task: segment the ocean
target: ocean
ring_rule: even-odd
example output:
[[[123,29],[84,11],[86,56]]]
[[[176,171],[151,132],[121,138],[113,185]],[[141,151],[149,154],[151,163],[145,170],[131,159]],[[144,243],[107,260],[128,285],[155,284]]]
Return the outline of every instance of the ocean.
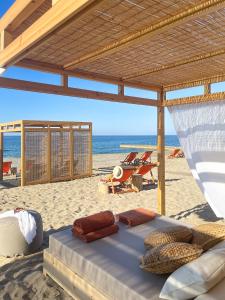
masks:
[[[134,136],[128,135],[130,136],[99,136],[95,135],[97,136],[93,136],[93,154],[126,153],[131,151],[135,149],[121,148],[120,147],[121,144],[133,144],[156,145],[157,138],[156,135],[147,136],[147,135]],[[7,136],[7,134],[4,138],[4,157],[20,157],[20,136]],[[166,146],[172,146],[176,147],[180,145],[176,135],[166,135],[165,142]],[[142,150],[144,149],[139,149]]]

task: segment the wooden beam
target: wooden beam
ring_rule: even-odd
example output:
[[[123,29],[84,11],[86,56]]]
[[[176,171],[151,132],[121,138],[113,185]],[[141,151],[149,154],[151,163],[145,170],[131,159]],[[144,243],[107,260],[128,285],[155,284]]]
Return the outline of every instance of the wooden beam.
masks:
[[[150,83],[146,83],[133,81],[124,81],[120,78],[112,76],[90,72],[84,71],[77,69],[73,71],[63,69],[63,67],[47,63],[40,62],[28,59],[24,59],[17,63],[16,64],[17,66],[30,69],[61,75],[65,74],[69,76],[75,77],[102,82],[107,83],[118,85],[119,84],[123,84],[129,87],[131,87],[135,88],[156,91],[160,91],[162,87],[162,86]]]
[[[3,142],[3,134],[4,133],[0,132],[0,180],[3,180],[3,147],[4,149]]]
[[[125,103],[141,105],[152,106],[157,106],[158,101],[150,99],[144,98],[135,97],[118,95],[109,93],[98,92],[81,89],[73,88],[66,88],[61,86],[32,82],[21,80],[6,78],[1,77],[0,80],[0,87],[5,88],[18,90],[22,90],[41,93],[52,94],[84,98],[88,99],[92,99],[108,101],[113,102]]]
[[[186,88],[197,86],[206,85],[204,84],[209,84],[225,81],[225,74],[220,74],[213,76],[209,77],[205,77],[198,80],[187,81],[174,84],[168,85],[163,86],[164,91],[171,91]]]
[[[0,32],[0,51],[1,51],[5,48],[12,42],[13,38],[11,34],[6,30],[2,30],[4,31]]]
[[[165,215],[166,211],[165,196],[165,139],[164,118],[164,109],[163,105],[164,97],[163,89],[158,95],[158,99],[160,106],[158,106],[157,111],[157,148],[158,154],[157,152],[159,166],[158,167],[158,186],[157,195],[158,211],[161,215]]]
[[[11,22],[7,28],[10,32],[12,32],[16,30],[21,24],[35,12],[46,0],[35,0],[31,1],[27,1],[27,5],[24,8]],[[17,2],[16,0],[15,4]]]
[[[25,8],[33,2],[33,0],[16,0],[13,4],[4,15],[0,19],[0,32],[7,28],[19,15]]]
[[[223,49],[218,50],[208,53],[200,55],[196,55],[196,56],[181,60],[174,63],[166,64],[168,65],[163,65],[159,67],[150,69],[148,69],[131,74],[122,78],[124,80],[129,80],[135,78],[144,76],[148,75],[165,70],[172,69],[181,66],[186,65],[191,63],[200,61],[211,58],[221,55],[225,54],[225,48],[221,48]]]
[[[195,103],[195,104],[199,103],[210,102],[219,101],[223,101],[225,98],[225,92],[218,92],[220,93],[204,94],[206,95],[196,96],[186,97],[182,98],[178,98],[171,100],[165,100],[164,102],[164,106],[168,107],[169,106],[179,105],[186,104],[190,104]]]
[[[27,54],[33,47],[38,45],[40,41],[44,39],[51,34],[62,25],[66,24],[67,21],[84,11],[93,4],[94,5],[98,4],[101,0],[59,0],[57,4],[52,6],[52,8],[50,9],[29,27],[19,36],[6,48],[0,53],[0,67],[7,66],[10,64],[14,64],[18,61],[22,59],[25,53]]]
[[[97,59],[109,54],[111,54],[125,47],[129,46],[134,45],[147,38],[149,39],[151,36],[156,35],[168,29],[179,25],[196,17],[196,15],[199,17],[205,14],[220,8],[220,7],[224,8],[224,0],[208,0],[196,5],[195,5],[188,9],[184,10],[176,15],[171,16],[152,25],[152,24],[136,32],[124,37],[101,48],[87,54],[77,59],[72,60],[71,62],[65,65],[65,69],[71,69],[71,70],[85,62],[89,62]]]

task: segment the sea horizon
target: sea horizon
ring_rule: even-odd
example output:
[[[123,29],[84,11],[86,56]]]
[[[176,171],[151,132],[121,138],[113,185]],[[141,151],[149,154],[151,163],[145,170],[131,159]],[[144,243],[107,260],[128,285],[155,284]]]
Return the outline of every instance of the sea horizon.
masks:
[[[104,154],[123,153],[127,153],[131,151],[136,151],[143,152],[145,149],[124,148],[120,148],[120,144],[144,145],[156,145],[157,141],[157,135],[93,135],[92,140],[93,150],[93,154]],[[17,158],[20,157],[20,151],[21,147],[20,140],[20,136],[16,135],[4,135],[4,157],[13,157]],[[170,146],[179,147],[179,141],[176,135],[165,135],[165,145]]]

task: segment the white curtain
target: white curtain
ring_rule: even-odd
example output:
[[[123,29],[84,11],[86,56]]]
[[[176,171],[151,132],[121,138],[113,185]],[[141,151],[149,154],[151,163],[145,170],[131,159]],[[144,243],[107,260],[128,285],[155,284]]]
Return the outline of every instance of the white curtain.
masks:
[[[180,143],[193,175],[205,197],[211,207],[215,213],[217,217],[221,217],[225,218],[225,100],[223,101],[211,102],[199,104],[193,104],[173,106],[169,108]]]

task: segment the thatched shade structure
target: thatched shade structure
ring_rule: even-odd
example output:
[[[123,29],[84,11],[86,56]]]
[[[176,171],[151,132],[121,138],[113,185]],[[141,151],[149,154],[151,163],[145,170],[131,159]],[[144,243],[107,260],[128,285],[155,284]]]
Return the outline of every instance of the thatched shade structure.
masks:
[[[211,94],[211,83],[225,80],[225,20],[224,16],[225,0],[187,0],[183,1],[171,0],[164,1],[148,0],[66,0],[17,0],[0,21],[1,44],[0,63],[2,71],[12,65],[58,74],[62,77],[62,86],[4,78],[0,78],[0,87],[94,99],[150,106],[157,107],[158,123],[158,208],[160,213],[165,214],[165,175],[164,130],[164,107],[171,105],[209,101],[218,101],[225,98],[225,92]],[[68,83],[68,76],[79,77],[118,85],[118,93],[114,94],[98,92],[70,87]],[[166,101],[166,95],[167,91],[204,84],[204,95]],[[158,100],[126,96],[123,88],[127,86],[152,90],[158,93]]]
[[[23,120],[2,124],[0,124],[0,178],[3,179],[3,151],[4,147],[3,142],[3,134],[13,132],[21,132],[21,186],[27,185],[68,180],[90,176],[92,173],[92,124],[89,122],[68,122],[46,121],[33,121]]]

